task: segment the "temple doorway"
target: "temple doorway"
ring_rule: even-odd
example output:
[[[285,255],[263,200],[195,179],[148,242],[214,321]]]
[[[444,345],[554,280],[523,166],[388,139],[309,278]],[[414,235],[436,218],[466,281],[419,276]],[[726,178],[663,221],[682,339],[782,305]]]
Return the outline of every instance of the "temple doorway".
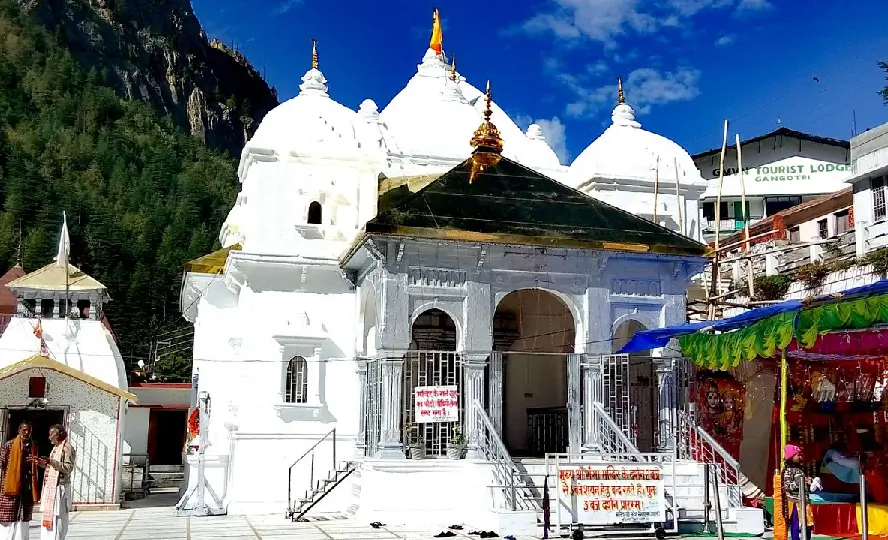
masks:
[[[503,353],[503,440],[511,455],[519,457],[541,457],[548,452],[565,452],[568,446],[567,385],[567,355],[574,352],[576,330],[574,318],[568,306],[554,294],[540,289],[522,289],[511,293],[504,297],[497,307],[493,321],[493,335],[494,349]]]
[[[409,447],[421,448],[425,458],[446,457],[447,444],[457,436],[455,429],[465,407],[463,400],[463,383],[461,359],[456,353],[457,341],[457,328],[452,318],[444,311],[436,308],[425,311],[417,317],[412,326],[410,350],[406,356],[404,366],[404,383],[403,398],[405,426],[404,441]],[[416,408],[415,395],[417,388],[425,387],[441,389],[455,387],[459,402],[456,421],[428,421],[420,416]]]
[[[610,374],[615,380],[619,376],[622,380],[607,392],[626,393],[625,398],[616,400],[628,404],[627,416],[624,423],[628,428],[628,434],[640,452],[655,452],[657,446],[659,410],[659,397],[656,368],[650,356],[646,355],[631,354],[626,357],[611,363]],[[638,332],[647,328],[635,319],[629,319],[620,324],[614,333],[613,350],[618,351]],[[619,394],[618,398],[624,398]]]
[[[9,409],[6,424],[6,430],[4,442],[15,438],[18,434],[19,425],[25,421],[29,422],[32,428],[32,440],[36,444],[38,456],[48,457],[53,447],[49,439],[49,428],[56,424],[64,426],[65,410],[61,409],[29,409]],[[37,467],[38,494],[42,492],[42,485],[45,469]]]

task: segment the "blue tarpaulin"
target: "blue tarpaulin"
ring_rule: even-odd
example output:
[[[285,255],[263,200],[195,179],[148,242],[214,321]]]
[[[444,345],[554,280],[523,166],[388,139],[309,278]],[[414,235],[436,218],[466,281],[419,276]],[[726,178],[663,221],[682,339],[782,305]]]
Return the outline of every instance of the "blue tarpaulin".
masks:
[[[888,293],[888,280],[881,280],[873,284],[850,289],[837,294],[824,295],[816,298],[811,302],[804,303],[800,300],[789,300],[775,304],[750,310],[736,316],[725,319],[684,324],[675,326],[641,331],[636,333],[626,345],[617,352],[622,354],[638,352],[666,346],[670,339],[697,332],[704,329],[710,329],[714,331],[726,332],[747,326],[758,321],[784,312],[801,310],[805,307],[874,295]]]

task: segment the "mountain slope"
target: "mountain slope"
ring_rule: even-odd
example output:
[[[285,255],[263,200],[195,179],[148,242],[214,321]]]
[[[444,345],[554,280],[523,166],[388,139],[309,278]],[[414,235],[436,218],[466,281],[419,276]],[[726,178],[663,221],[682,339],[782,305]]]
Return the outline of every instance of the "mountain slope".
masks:
[[[211,150],[147,104],[118,97],[113,76],[109,84],[98,68],[85,69],[59,38],[21,11],[15,0],[0,0],[0,235],[0,267],[4,270],[16,262],[20,243],[26,272],[50,262],[56,251],[63,210],[68,212],[72,262],[107,286],[113,300],[105,308],[125,355],[145,356],[154,333],[184,324],[177,305],[183,262],[213,250],[216,234],[236,195],[236,162],[224,152]]]
[[[123,98],[150,102],[159,112],[169,114],[175,122],[212,147],[225,150],[236,157],[262,117],[278,103],[276,94],[245,58],[218,41],[209,42],[188,0],[17,0],[24,14],[31,15],[58,38],[84,66],[103,68],[107,80]]]

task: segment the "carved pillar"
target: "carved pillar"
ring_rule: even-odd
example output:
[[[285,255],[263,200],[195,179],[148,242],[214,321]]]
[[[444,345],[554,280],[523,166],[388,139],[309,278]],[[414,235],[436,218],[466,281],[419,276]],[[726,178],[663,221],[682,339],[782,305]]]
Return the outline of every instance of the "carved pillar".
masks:
[[[495,428],[498,435],[502,438],[503,405],[503,356],[502,352],[492,352],[490,356],[488,384],[488,414]]]
[[[355,457],[362,458],[366,456],[366,450],[367,446],[366,442],[367,432],[368,418],[370,414],[370,402],[368,388],[368,379],[367,374],[368,366],[366,358],[356,358],[356,372],[358,376],[359,386],[359,399],[360,407],[358,435],[356,440]]]
[[[582,431],[582,419],[580,390],[581,390],[580,368],[581,360],[584,355],[578,354],[571,354],[566,357],[567,367],[567,392],[568,426],[568,453],[580,453]]]
[[[675,442],[677,414],[675,401],[676,391],[676,384],[673,357],[654,358],[658,382],[659,396],[658,394],[659,411],[657,447],[661,451],[671,450],[674,446]]]
[[[474,406],[476,400],[480,403],[483,412],[485,406],[484,385],[484,370],[487,364],[487,355],[471,354],[465,354],[463,368],[463,412],[464,418],[463,425],[467,443],[467,459],[480,459],[479,447],[482,425]]]
[[[401,419],[404,359],[383,356],[379,359],[381,371],[381,420],[380,439],[377,453],[375,457],[382,459],[406,459],[401,440]]]
[[[593,404],[602,402],[601,369],[601,357],[597,355],[586,355],[585,360],[581,367],[581,371],[583,379],[583,401],[582,406],[584,427],[583,452],[595,451],[600,447],[596,438],[598,433],[594,422],[595,418]]]

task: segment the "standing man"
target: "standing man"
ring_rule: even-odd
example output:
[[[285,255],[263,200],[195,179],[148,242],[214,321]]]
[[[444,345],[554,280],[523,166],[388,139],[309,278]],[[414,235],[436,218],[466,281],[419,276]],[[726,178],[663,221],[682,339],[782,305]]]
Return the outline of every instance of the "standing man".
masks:
[[[38,465],[46,469],[44,477],[42,496],[41,540],[64,540],[66,536],[68,527],[68,508],[70,501],[70,480],[75,460],[75,452],[68,440],[66,429],[57,424],[50,427],[49,432],[49,438],[54,447],[49,458],[37,458]]]
[[[17,437],[3,445],[0,451],[0,507],[0,537],[4,540],[29,540],[29,523],[31,519],[33,507],[37,500],[37,448],[31,438],[31,425],[27,422],[22,422],[19,426]]]

